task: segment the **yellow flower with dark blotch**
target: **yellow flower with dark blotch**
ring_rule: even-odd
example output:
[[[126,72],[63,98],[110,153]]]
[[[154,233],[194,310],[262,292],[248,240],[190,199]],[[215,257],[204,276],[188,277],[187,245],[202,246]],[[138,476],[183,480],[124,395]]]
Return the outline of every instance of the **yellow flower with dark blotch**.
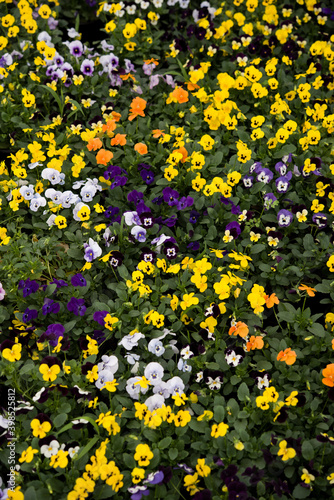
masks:
[[[66,468],[68,464],[68,458],[67,458],[69,451],[59,450],[57,454],[52,456],[49,463],[50,467],[57,468]]]
[[[176,427],[180,427],[178,426],[184,427],[190,422],[191,418],[189,411],[183,410],[179,410],[177,414],[175,415],[174,419],[174,423]]]
[[[30,445],[27,449],[22,452],[20,457],[19,460],[20,463],[24,463],[24,462],[28,463],[32,462],[33,458],[34,458],[34,454],[38,453],[38,451],[37,449],[33,449]]]
[[[149,464],[154,455],[147,444],[139,444],[136,448],[134,456],[134,458],[138,463],[140,467],[147,467]]]

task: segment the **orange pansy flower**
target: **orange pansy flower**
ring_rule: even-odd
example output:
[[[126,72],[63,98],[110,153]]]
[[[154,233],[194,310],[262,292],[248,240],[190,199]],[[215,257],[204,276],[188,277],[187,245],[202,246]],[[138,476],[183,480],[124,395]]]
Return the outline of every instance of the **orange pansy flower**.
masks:
[[[232,334],[235,336],[239,335],[240,337],[244,338],[248,335],[249,331],[249,330],[248,326],[244,323],[240,321],[235,324],[237,325],[231,327],[229,330],[229,335],[233,335]]]
[[[188,96],[188,92],[180,87],[176,87],[178,88],[175,88],[171,94],[170,94],[173,100],[175,99],[179,104],[184,103],[189,101]]]
[[[107,123],[102,126],[102,130],[103,132],[107,132],[107,135],[111,138],[116,127],[116,124],[114,120],[107,120]]]
[[[152,134],[154,138],[158,138],[165,135],[165,134],[164,130],[156,129],[154,130],[152,130]]]
[[[186,81],[187,88],[190,92],[191,91],[195,90],[200,89],[200,86],[195,83],[193,83],[189,81],[187,83]]]
[[[248,342],[247,343],[247,351],[249,352],[250,350],[261,349],[263,348],[264,344],[262,337],[263,336],[251,336]]]
[[[334,387],[334,363],[330,363],[332,364],[328,364],[325,369],[322,370],[322,374],[324,378],[322,379],[322,383],[327,386],[332,387]]]
[[[102,141],[98,138],[94,138],[90,139],[87,145],[88,150],[91,151],[95,151],[101,148],[103,145]]]
[[[277,360],[280,361],[284,361],[287,365],[291,365],[295,363],[297,355],[296,356],[296,352],[291,350],[291,348],[288,348],[283,351],[279,351],[281,352],[277,355]]]
[[[124,81],[128,80],[130,77],[134,82],[135,80],[134,74],[133,76],[131,73],[130,73],[129,73],[125,75],[120,75],[120,78]]]
[[[152,63],[156,65],[156,67],[159,63],[156,59],[150,58],[152,59],[144,60],[145,65],[146,64],[147,65]]]
[[[118,122],[120,120],[121,116],[121,114],[115,111],[112,111],[113,120],[116,122]]]
[[[269,296],[270,295],[265,295],[265,299],[267,308],[271,308],[275,305],[273,304],[279,304],[279,300],[275,293],[273,293]]]
[[[183,157],[181,161],[183,163],[185,162],[188,156],[188,153],[185,147],[181,147],[178,149],[174,151],[181,153]]]
[[[140,154],[141,155],[147,154],[148,150],[146,145],[143,143],[138,143],[134,146],[134,150]]]
[[[302,285],[297,288],[302,291],[306,291],[307,293],[310,297],[314,297],[315,295],[316,289],[303,284],[300,284]]]
[[[96,158],[97,164],[105,165],[106,166],[110,161],[113,157],[113,153],[107,150],[103,149],[102,149],[97,153]]]
[[[144,110],[146,107],[146,101],[139,97],[135,97],[132,101],[130,108],[130,114],[128,118],[131,121],[137,117],[137,116],[141,116],[144,117],[145,115]]]
[[[110,142],[111,146],[117,145],[124,146],[126,143],[126,134],[121,134],[117,133],[115,137],[112,138]]]

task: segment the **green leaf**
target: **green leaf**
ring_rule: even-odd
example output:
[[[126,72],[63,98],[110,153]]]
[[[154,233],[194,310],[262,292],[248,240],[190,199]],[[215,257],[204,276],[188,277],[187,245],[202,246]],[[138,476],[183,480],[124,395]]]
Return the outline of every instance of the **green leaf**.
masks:
[[[178,454],[178,450],[175,448],[171,448],[168,453],[170,459],[173,461],[177,458]]]
[[[67,419],[67,415],[64,413],[60,413],[60,414],[56,416],[53,420],[53,423],[56,428],[60,427],[65,423]]]
[[[304,441],[302,444],[302,455],[305,460],[312,460],[314,457],[314,450],[312,444],[311,445],[310,441]]]
[[[61,101],[57,93],[51,88],[45,85],[38,85],[44,90],[46,90],[53,96],[57,103],[61,114],[62,116],[64,104]]]
[[[303,499],[309,497],[311,490],[308,489],[298,484],[294,489],[292,494],[292,498],[299,499]]]
[[[24,499],[27,500],[37,500],[36,492],[34,487],[32,486],[31,486],[25,491],[24,492]]]
[[[219,405],[219,406],[214,407],[214,417],[215,421],[219,423],[224,421],[225,415],[225,409],[223,406]]]
[[[246,383],[244,382],[242,382],[239,387],[237,392],[238,398],[241,401],[247,401],[248,398],[249,400],[249,389]]]
[[[97,442],[100,438],[100,436],[96,436],[90,440],[84,448],[80,449],[78,454],[72,459],[73,461],[78,460],[86,454]]]
[[[136,467],[136,463],[132,455],[125,453],[123,455],[123,460],[126,466],[130,469],[132,469]]]
[[[158,445],[160,449],[164,449],[169,447],[172,441],[172,438],[169,436],[167,436],[160,441],[159,445]]]
[[[255,254],[259,253],[267,247],[263,244],[259,243],[254,245],[251,248],[251,252],[249,253],[254,254]]]

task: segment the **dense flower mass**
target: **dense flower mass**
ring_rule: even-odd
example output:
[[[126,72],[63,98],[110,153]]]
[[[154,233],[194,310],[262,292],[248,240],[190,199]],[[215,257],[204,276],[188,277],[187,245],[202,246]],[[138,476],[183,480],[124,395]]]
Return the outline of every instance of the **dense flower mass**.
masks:
[[[155,498],[204,500],[330,498],[334,482],[334,313],[333,309],[334,235],[334,11],[327,1],[302,0],[289,4],[280,0],[155,0],[128,2],[9,0],[0,2],[0,351],[1,393],[0,414],[0,460],[11,472],[0,477],[0,498],[79,500],[87,498]]]

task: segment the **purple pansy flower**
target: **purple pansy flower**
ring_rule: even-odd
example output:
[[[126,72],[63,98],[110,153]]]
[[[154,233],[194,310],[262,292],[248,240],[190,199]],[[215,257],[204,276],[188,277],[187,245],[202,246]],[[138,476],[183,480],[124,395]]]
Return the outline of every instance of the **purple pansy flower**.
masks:
[[[97,322],[102,326],[105,326],[105,323],[104,318],[109,314],[108,311],[96,311],[93,316],[93,320]]]
[[[26,324],[30,322],[32,320],[37,318],[38,316],[38,311],[34,309],[32,309],[26,308],[23,314],[22,318],[22,322]]]
[[[48,298],[44,298],[44,303],[42,307],[42,313],[43,315],[52,314],[56,314],[59,312],[60,308],[60,304],[55,302],[54,301],[54,300]]]
[[[127,199],[128,202],[132,202],[136,205],[138,204],[141,199],[143,199],[144,196],[142,192],[139,192],[135,190],[133,190],[128,194]]]
[[[291,223],[293,219],[293,214],[289,211],[285,209],[282,209],[278,212],[277,217],[278,223],[280,227],[288,227]]]
[[[149,170],[143,170],[145,169],[141,170],[140,174],[144,182],[148,185],[150,185],[153,181],[154,183],[154,176],[153,172]]]
[[[245,175],[242,180],[245,187],[248,188],[252,187],[254,179],[254,177],[250,175]]]
[[[275,180],[276,188],[279,193],[286,193],[290,185],[290,183],[289,181],[291,179],[292,173],[290,172],[287,173],[290,174],[290,179],[288,175],[286,176],[281,176]]]
[[[78,58],[83,54],[84,48],[82,43],[78,40],[71,41],[68,45],[70,52],[70,54]]]
[[[163,190],[163,200],[168,203],[169,206],[173,206],[177,205],[179,196],[179,193],[175,190],[174,190],[169,187],[168,187]]]
[[[49,342],[50,346],[54,347],[57,346],[59,338],[64,336],[65,329],[63,325],[61,324],[53,324],[49,325],[44,335],[46,335],[45,336]]]
[[[83,274],[78,273],[73,276],[72,275],[71,282],[72,286],[77,287],[77,286],[81,287],[85,287],[87,284],[86,279],[81,275]]]
[[[84,315],[86,310],[86,306],[84,304],[84,299],[78,299],[74,297],[73,296],[67,304],[67,308],[69,312],[73,312],[74,314],[78,316],[82,316]]]
[[[36,292],[39,288],[39,284],[35,281],[28,278],[27,280],[21,280],[18,285],[18,289],[23,289],[23,297],[26,297]]]
[[[273,179],[273,173],[267,168],[262,168],[257,175],[257,181],[260,182],[267,184]]]
[[[93,61],[88,59],[84,59],[80,67],[81,72],[85,75],[87,76],[91,76],[93,74],[94,70],[94,63]]]

